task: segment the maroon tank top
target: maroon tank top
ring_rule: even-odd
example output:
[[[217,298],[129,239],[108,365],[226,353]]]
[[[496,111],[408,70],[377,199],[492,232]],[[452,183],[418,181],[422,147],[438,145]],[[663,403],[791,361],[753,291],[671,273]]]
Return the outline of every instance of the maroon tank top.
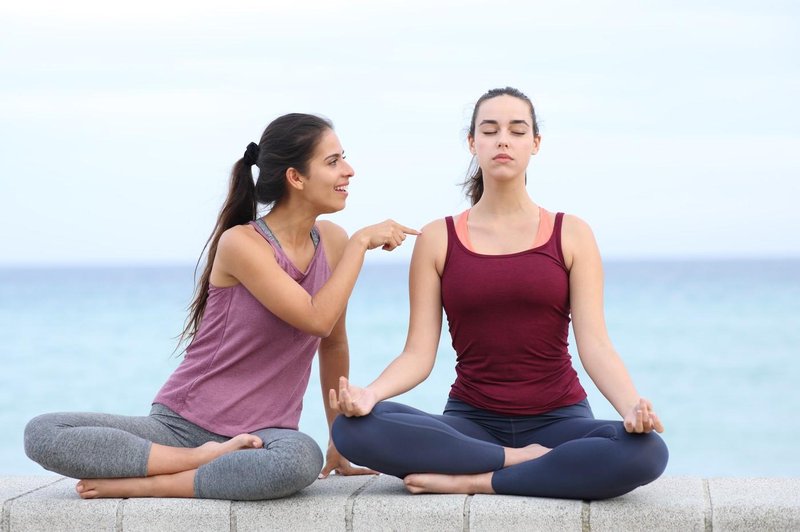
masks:
[[[468,250],[458,239],[452,217],[447,217],[448,247],[441,283],[442,302],[447,316],[453,347],[457,354],[456,378],[449,395],[478,408],[508,415],[534,415],[576,403],[587,397],[572,365],[568,347],[568,329],[570,320],[569,277],[561,249],[561,230],[563,213],[557,213],[552,234],[547,242],[535,248],[513,254],[485,255]]]

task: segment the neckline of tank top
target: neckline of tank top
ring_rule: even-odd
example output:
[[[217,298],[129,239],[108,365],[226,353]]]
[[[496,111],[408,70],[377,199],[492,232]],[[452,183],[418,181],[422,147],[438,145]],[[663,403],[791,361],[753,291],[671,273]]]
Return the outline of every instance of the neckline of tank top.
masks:
[[[258,218],[254,221],[265,231],[271,241],[274,241],[277,246],[282,249],[282,247],[279,241],[274,233],[263,218]],[[310,236],[313,244],[315,248],[317,248],[320,240],[320,236],[317,228],[315,224],[310,231]]]
[[[320,236],[316,225],[313,226],[310,234],[315,249],[314,254],[305,271],[300,270],[290,259],[286,254],[277,238],[263,219],[264,218],[258,218],[252,222],[262,230],[262,234],[269,243],[274,243],[285,259],[288,265],[304,279],[311,270],[317,260],[321,246],[319,246]]]
[[[456,245],[460,247],[463,251],[476,257],[497,258],[505,258],[514,257],[534,252],[543,248],[549,244],[555,236],[555,230],[556,220],[558,213],[553,213],[540,206],[540,221],[543,214],[549,217],[549,229],[550,233],[547,239],[540,244],[527,249],[512,253],[502,254],[486,254],[475,251],[462,242],[458,233],[458,227],[454,216],[449,216],[452,222]],[[539,231],[537,229],[537,237],[534,243],[538,242]],[[462,215],[472,209],[466,209]]]

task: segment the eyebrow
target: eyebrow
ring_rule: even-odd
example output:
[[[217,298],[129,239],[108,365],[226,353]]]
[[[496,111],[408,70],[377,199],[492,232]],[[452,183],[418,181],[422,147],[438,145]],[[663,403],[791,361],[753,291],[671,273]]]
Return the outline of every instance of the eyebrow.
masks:
[[[330,158],[335,158],[344,157],[344,150],[340,153],[335,153],[325,157],[325,160],[332,159]]]
[[[484,120],[480,122],[479,126],[486,125],[499,125],[498,121],[494,120]],[[509,125],[515,125],[522,124],[526,126],[530,126],[529,125],[526,120],[511,120]]]

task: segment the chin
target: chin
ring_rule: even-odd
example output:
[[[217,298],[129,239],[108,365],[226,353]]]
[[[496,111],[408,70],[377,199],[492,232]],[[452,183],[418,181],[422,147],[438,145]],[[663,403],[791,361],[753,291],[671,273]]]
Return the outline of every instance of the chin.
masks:
[[[321,207],[320,214],[330,214],[338,212],[344,209],[346,205],[343,201],[341,204],[335,205],[329,205]]]

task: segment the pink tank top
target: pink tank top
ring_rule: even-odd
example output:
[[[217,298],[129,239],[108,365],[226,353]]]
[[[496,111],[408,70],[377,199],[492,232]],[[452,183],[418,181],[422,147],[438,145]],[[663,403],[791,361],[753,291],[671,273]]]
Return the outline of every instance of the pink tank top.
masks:
[[[457,354],[456,379],[449,395],[477,408],[509,415],[536,415],[581,401],[587,397],[572,366],[568,346],[568,329],[570,320],[569,277],[561,250],[561,231],[563,212],[555,215],[552,233],[543,244],[523,252],[500,255],[483,255],[467,249],[458,238],[452,216],[447,218],[448,244],[446,260],[441,281],[442,302],[447,315],[453,346]]]
[[[312,361],[320,342],[319,338],[296,329],[267,310],[241,283],[230,287],[210,287],[206,308],[200,326],[181,363],[158,393],[153,402],[163,404],[188,420],[209,431],[226,437],[270,427],[297,429],[302,407],[302,399],[308,383]],[[331,272],[315,227],[317,245],[314,256],[305,273],[298,270],[289,260],[265,225],[250,222],[273,248],[277,263],[311,295],[315,294],[329,278]]]

